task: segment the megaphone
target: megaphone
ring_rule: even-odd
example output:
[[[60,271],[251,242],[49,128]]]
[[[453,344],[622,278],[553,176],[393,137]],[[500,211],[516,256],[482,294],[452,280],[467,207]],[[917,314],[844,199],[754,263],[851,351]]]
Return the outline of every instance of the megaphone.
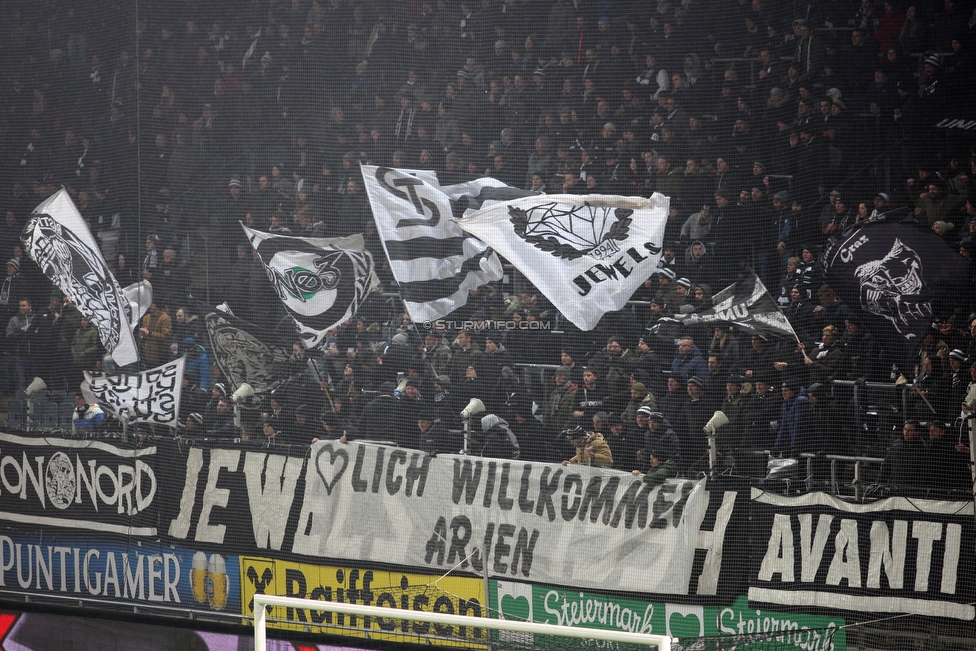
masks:
[[[26,396],[31,396],[39,391],[45,390],[48,388],[46,384],[42,378],[38,377],[34,377],[30,384],[26,387],[25,392]]]
[[[704,431],[714,435],[717,429],[725,425],[729,424],[729,420],[725,413],[721,411],[715,411],[713,415],[703,428]]]
[[[233,393],[231,396],[232,401],[236,403],[247,398],[253,397],[255,393],[253,387],[247,383],[242,383]]]
[[[467,419],[477,414],[485,412],[486,408],[483,402],[477,398],[471,398],[468,404],[461,412],[461,418]]]

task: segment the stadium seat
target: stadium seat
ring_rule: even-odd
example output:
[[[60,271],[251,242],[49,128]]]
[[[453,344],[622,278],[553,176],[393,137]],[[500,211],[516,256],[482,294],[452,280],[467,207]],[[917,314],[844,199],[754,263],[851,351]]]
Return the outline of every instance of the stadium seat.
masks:
[[[8,414],[6,422],[8,427],[21,429],[25,428],[26,411],[24,403],[22,400],[15,399],[8,402],[7,409]]]
[[[58,409],[59,413],[59,427],[62,429],[71,429],[73,425],[74,413],[74,406],[72,402],[65,402],[60,404]]]
[[[35,415],[35,427],[45,430],[54,430],[59,428],[59,404],[49,401],[44,403],[40,408],[39,413]]]

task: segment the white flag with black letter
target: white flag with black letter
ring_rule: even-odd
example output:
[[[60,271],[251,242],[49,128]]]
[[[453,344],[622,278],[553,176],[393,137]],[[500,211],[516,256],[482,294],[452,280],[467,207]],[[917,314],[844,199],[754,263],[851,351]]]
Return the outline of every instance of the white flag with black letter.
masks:
[[[353,316],[371,291],[379,284],[372,256],[366,249],[361,235],[338,238],[305,238],[279,235],[253,230],[241,224],[249,241],[262,260],[271,283],[294,323],[305,346],[310,349],[320,344],[330,329]]]
[[[508,186],[493,178],[483,178],[457,185],[441,186],[431,172],[408,170],[362,165],[362,174],[377,228],[408,313],[415,322],[438,319],[466,304],[469,290],[502,278],[503,272],[499,257],[483,242],[461,230],[454,220],[489,203],[525,196],[528,192]]]
[[[102,343],[118,365],[123,366],[138,361],[138,349],[132,331],[132,306],[106,263],[84,220],[66,191],[62,189],[37,206],[20,236],[27,251],[44,273],[97,329]]]
[[[114,415],[125,422],[139,422],[175,426],[178,422],[185,356],[163,365],[137,374],[105,375],[84,372],[85,379],[80,386],[87,402],[98,404],[106,412]]]
[[[661,254],[670,199],[656,192],[651,198],[598,195],[548,195],[527,197],[487,206],[459,220],[458,226],[483,240],[513,264],[571,321],[584,331],[594,328],[604,313],[621,309],[634,292],[653,273]]]

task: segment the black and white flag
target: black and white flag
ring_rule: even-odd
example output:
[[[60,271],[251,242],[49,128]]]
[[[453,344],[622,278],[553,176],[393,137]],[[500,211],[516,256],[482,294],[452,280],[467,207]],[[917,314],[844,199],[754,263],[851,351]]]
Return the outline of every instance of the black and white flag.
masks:
[[[502,278],[503,270],[497,254],[483,242],[461,230],[455,219],[489,201],[498,201],[526,195],[526,191],[510,187],[495,179],[483,178],[466,183],[441,187],[434,173],[363,165],[362,174],[377,228],[408,313],[415,322],[429,321],[445,316],[466,304],[469,290]]]
[[[88,402],[97,404],[106,412],[114,415],[124,422],[134,423],[139,422],[170,426],[175,426],[178,422],[185,356],[164,365],[135,374],[107,375],[84,372],[85,379],[81,385],[82,392]]]
[[[283,348],[267,344],[249,332],[235,326],[225,317],[217,313],[211,313],[206,316],[206,324],[214,360],[229,383],[228,391],[235,391],[241,384],[248,383],[252,388],[257,396],[269,393],[282,384],[286,380],[275,373],[275,367],[288,361],[289,352]]]
[[[371,254],[366,249],[361,235],[338,238],[304,238],[272,234],[254,230],[242,225],[249,241],[262,260],[271,283],[293,321],[306,348],[314,348],[321,343],[330,329],[353,316],[371,291],[379,284]]]
[[[593,329],[605,313],[621,309],[634,292],[653,273],[661,254],[670,199],[656,192],[651,198],[604,195],[538,195],[487,205],[457,222],[461,228],[483,240],[519,269],[570,321],[583,330]]]
[[[713,307],[698,313],[677,315],[674,319],[686,325],[711,324],[728,323],[752,331],[764,334],[786,335],[796,339],[796,334],[790,323],[766,288],[753,271],[748,275],[713,296]]]
[[[22,233],[21,238],[29,255],[39,266],[44,273],[97,329],[102,343],[118,365],[124,366],[138,361],[138,348],[132,331],[133,321],[132,307],[122,288],[111,272],[85,222],[66,191],[62,189],[37,206]]]
[[[828,284],[844,302],[856,312],[863,325],[889,354],[901,372],[907,375],[913,373],[922,340],[941,310],[951,308],[953,299],[969,300],[973,289],[966,286],[969,278],[969,262],[946,244],[942,238],[930,230],[913,223],[900,223],[883,218],[868,221],[862,226],[831,239],[821,253],[819,261]]]

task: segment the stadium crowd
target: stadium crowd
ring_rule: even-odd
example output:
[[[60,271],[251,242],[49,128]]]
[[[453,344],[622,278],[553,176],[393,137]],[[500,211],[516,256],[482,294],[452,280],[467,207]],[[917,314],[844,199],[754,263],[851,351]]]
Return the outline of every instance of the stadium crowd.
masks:
[[[859,451],[849,394],[832,387],[833,379],[907,382],[914,388],[902,418],[914,424],[891,454],[911,443],[916,463],[956,463],[969,452],[938,444],[938,426],[975,407],[976,325],[971,294],[937,319],[923,344],[916,377],[897,377],[876,342],[818,274],[816,255],[829,236],[873,215],[901,207],[971,259],[976,247],[976,159],[970,141],[937,128],[932,116],[967,115],[976,91],[976,8],[960,1],[570,0],[251,0],[208,5],[180,1],[164,7],[92,0],[42,4],[4,0],[0,2],[0,209],[0,258],[8,260],[0,300],[4,324],[0,392],[10,395],[37,375],[74,395],[84,370],[102,370],[105,359],[95,329],[56,290],[24,252],[18,236],[33,206],[63,187],[70,193],[122,285],[150,279],[155,300],[138,331],[145,368],[188,354],[183,404],[186,433],[240,438],[226,384],[212,358],[199,296],[222,302],[256,331],[281,333],[282,307],[237,222],[274,233],[328,237],[363,233],[387,288],[395,291],[364,192],[359,163],[437,171],[443,184],[489,175],[517,187],[549,193],[665,194],[671,199],[664,257],[625,311],[608,314],[594,332],[576,331],[531,286],[508,284],[478,288],[450,319],[466,328],[421,328],[400,313],[390,320],[386,295],[375,295],[357,317],[337,328],[320,351],[296,345],[276,373],[287,380],[262,407],[262,419],[242,432],[245,438],[305,445],[319,438],[371,438],[434,451],[459,450],[459,412],[475,397],[488,414],[474,422],[471,445],[491,456],[585,463],[646,472],[648,481],[703,468],[705,422],[720,408],[731,422],[719,432],[721,448],[846,453]],[[682,328],[670,316],[710,308],[712,294],[732,282],[746,265],[756,270],[790,319],[803,344],[733,330]],[[518,362],[556,366],[544,391],[527,389]],[[913,473],[904,468],[888,476],[897,485]],[[890,184],[877,170],[888,164]]]

